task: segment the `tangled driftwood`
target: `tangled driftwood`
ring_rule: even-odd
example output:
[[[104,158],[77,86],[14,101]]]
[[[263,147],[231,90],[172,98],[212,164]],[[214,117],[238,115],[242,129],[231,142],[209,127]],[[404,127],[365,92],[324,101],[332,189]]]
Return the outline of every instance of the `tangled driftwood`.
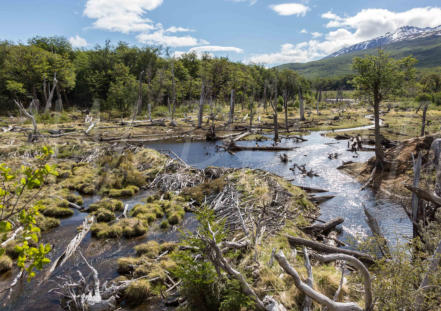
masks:
[[[81,271],[77,270],[79,276],[79,280],[75,280],[70,276],[59,276],[58,279],[57,286],[50,291],[59,295],[63,306],[66,310],[73,311],[82,311],[86,310],[91,311],[110,311],[116,309],[116,302],[121,292],[129,286],[134,280],[114,282],[110,284],[106,282],[102,285],[101,285],[98,272],[86,259],[81,252],[80,254],[88,268],[91,270],[91,275],[84,277]]]

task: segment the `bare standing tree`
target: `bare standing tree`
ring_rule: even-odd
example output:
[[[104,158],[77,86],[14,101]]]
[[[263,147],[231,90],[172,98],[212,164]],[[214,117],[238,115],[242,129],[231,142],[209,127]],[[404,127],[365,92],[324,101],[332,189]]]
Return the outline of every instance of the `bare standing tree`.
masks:
[[[141,111],[142,105],[142,79],[144,72],[144,70],[140,72],[139,77],[139,81],[138,96],[137,100],[135,103],[132,119],[132,123],[135,121],[136,117],[139,113]]]
[[[37,127],[37,123],[33,114],[27,111],[24,107],[22,103],[18,100],[15,100],[14,98],[14,102],[20,111],[22,113],[28,118],[31,120],[33,126],[33,130],[32,133],[29,134],[28,138],[28,142],[33,142],[37,139],[38,131]]]
[[[51,109],[52,105],[53,98],[56,87],[58,82],[56,77],[56,73],[54,73],[52,88],[50,87],[50,83],[47,83],[45,78],[44,77],[43,86],[43,92],[45,99],[46,103],[44,111],[46,114]]]
[[[229,118],[229,122],[227,123],[232,124],[234,121],[234,104],[235,106],[234,99],[234,93],[235,93],[234,89],[231,89],[230,102],[230,107]]]
[[[201,91],[199,103],[198,119],[198,123],[197,128],[202,128],[203,110],[204,103],[205,99],[205,81],[206,80],[202,79]]]
[[[303,91],[301,85],[299,88],[299,107],[300,117],[300,121],[305,121],[305,120],[304,111],[305,113],[304,106]]]
[[[273,97],[272,101],[270,101],[272,109],[273,109],[274,132],[274,140],[276,143],[279,139],[278,130],[278,110],[277,112],[278,99],[277,78],[278,80],[277,73],[276,75],[273,82],[272,89]]]
[[[171,65],[172,83],[172,91],[171,110],[171,123],[169,123],[173,126],[176,126],[176,124],[174,120],[175,111],[176,107],[176,87],[175,74],[174,69],[175,71],[174,56],[171,61]]]
[[[57,98],[55,102],[55,110],[58,112],[62,112],[63,110],[63,104],[61,94],[60,86],[58,84],[56,88],[57,94]]]

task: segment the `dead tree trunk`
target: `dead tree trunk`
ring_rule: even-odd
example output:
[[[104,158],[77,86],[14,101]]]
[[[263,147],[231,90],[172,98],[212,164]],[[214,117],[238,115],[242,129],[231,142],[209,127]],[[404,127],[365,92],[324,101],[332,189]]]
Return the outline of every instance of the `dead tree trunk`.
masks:
[[[37,123],[34,116],[25,109],[20,101],[16,100],[14,100],[14,102],[18,108],[25,116],[31,120],[33,127],[33,131],[28,137],[28,142],[32,142],[36,140],[38,134]]]
[[[172,107],[171,108],[171,121],[172,125],[175,124],[174,119],[175,112],[176,106],[176,84],[175,80],[174,63],[174,58],[172,61],[172,66],[171,70],[172,76],[172,99],[171,103]]]
[[[384,158],[384,154],[382,144],[382,136],[380,132],[380,99],[376,98],[374,100],[374,112],[375,134],[375,147],[376,163],[376,167],[380,168],[380,170],[383,166]]]
[[[234,110],[235,106],[234,99],[234,89],[231,90],[230,101],[230,107],[229,118],[229,122],[227,123],[232,124],[234,121]]]
[[[301,87],[299,90],[299,103],[300,117],[300,121],[305,121],[304,110],[304,101]]]
[[[58,82],[56,78],[56,72],[54,75],[52,88],[51,90],[49,85],[47,85],[47,89],[45,92],[47,95],[46,103],[44,112],[46,113],[50,110],[52,106],[52,102],[55,90]],[[46,82],[44,80],[44,84],[43,87],[45,90],[46,86]]]
[[[59,85],[58,84],[56,88],[57,94],[57,98],[55,104],[55,110],[58,112],[62,112],[63,110],[63,104],[62,100],[61,93]]]
[[[322,98],[322,91],[323,90],[319,89],[317,99],[316,107],[317,115],[320,115],[319,108],[320,103]]]
[[[198,123],[197,128],[201,128],[202,127],[203,117],[203,109],[205,97],[205,83],[203,79],[202,81],[201,92],[199,104],[198,119]]]
[[[139,83],[138,94],[138,98],[135,104],[132,119],[132,125],[136,118],[136,117],[140,111],[142,106],[142,79],[144,72],[145,71],[141,71],[139,77]]]
[[[421,131],[420,136],[424,136],[425,134],[426,118],[427,111],[429,104],[427,101],[424,105],[423,109],[422,122]]]
[[[277,83],[277,79],[276,81],[275,79],[273,88],[274,87],[273,91],[274,93],[274,97],[272,101],[271,100],[271,104],[274,114],[273,113],[274,128],[274,142],[276,142],[279,140],[278,127],[278,113],[277,109],[278,103],[278,96]]]
[[[285,89],[283,96],[283,101],[285,120],[285,127],[287,132],[289,132],[288,115],[288,95],[286,90]]]
[[[264,86],[263,97],[263,101],[264,111],[267,112],[267,82],[265,79]]]
[[[422,159],[421,152],[419,152],[416,161],[414,161],[414,166],[413,170],[414,172],[413,187],[417,187],[419,186],[420,176],[421,167],[422,163]],[[412,193],[412,202],[411,200],[412,208],[412,217],[413,223],[418,223],[418,219],[419,201],[418,197],[416,193]],[[416,238],[418,234],[418,229],[414,224],[413,226],[413,237]]]

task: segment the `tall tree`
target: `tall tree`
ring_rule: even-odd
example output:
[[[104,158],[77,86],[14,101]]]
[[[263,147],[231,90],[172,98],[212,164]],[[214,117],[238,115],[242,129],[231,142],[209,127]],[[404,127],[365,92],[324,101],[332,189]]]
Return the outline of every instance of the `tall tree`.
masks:
[[[406,84],[414,79],[415,73],[414,67],[416,60],[411,57],[407,57],[397,60],[392,58],[386,53],[379,48],[377,55],[369,55],[362,58],[358,57],[354,58],[353,63],[353,67],[357,74],[353,80],[355,86],[359,95],[367,97],[374,108],[375,128],[375,142],[376,168],[382,168],[384,163],[384,153],[382,147],[382,140],[380,130],[380,106],[381,102],[391,96],[401,94],[404,89]]]

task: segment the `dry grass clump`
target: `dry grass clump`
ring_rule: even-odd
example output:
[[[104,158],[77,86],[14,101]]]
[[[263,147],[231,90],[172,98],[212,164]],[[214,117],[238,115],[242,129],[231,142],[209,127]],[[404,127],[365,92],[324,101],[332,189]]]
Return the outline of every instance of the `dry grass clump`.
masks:
[[[151,292],[151,288],[150,284],[147,280],[141,279],[142,280],[137,280],[131,283],[125,291],[124,293],[124,297],[128,304],[132,306],[136,306],[142,303],[150,296]]]
[[[3,256],[0,256],[0,273],[3,273],[12,269],[13,264],[12,260],[9,256],[5,255],[1,255]]]
[[[148,257],[149,258],[154,258],[158,256],[160,251],[160,249],[159,244],[155,241],[149,241],[149,242],[141,244],[135,246],[136,255],[138,256],[142,256],[144,255]]]

